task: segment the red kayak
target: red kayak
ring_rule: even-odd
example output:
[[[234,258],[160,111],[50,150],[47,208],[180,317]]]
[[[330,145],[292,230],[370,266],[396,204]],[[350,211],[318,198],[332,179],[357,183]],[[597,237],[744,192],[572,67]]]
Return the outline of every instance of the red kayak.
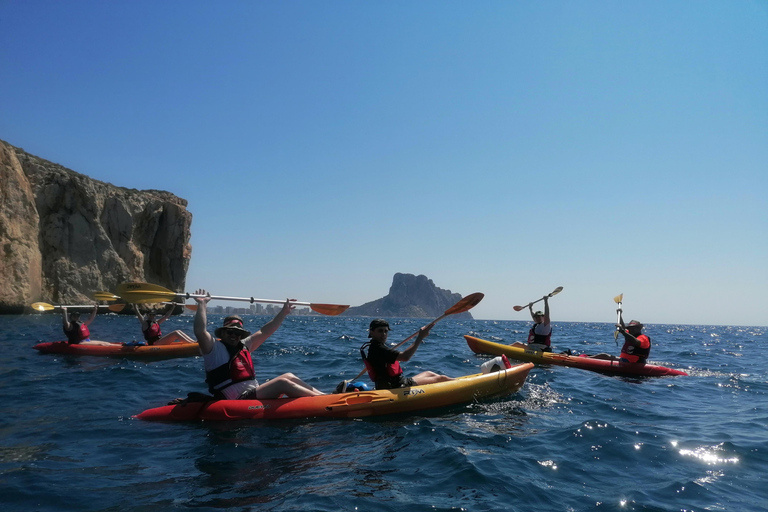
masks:
[[[71,344],[65,341],[39,343],[33,347],[41,353],[49,354],[82,355],[115,357],[141,359],[160,359],[195,356],[199,354],[198,344],[189,342],[179,337],[178,341],[161,345],[141,345],[117,343],[110,343],[109,345]]]
[[[686,372],[667,367],[648,364],[626,363],[617,361],[594,359],[584,355],[570,355],[545,352],[528,348],[516,347],[485,340],[471,336],[465,334],[465,338],[470,349],[477,354],[505,355],[511,359],[536,363],[572,367],[607,374],[634,376],[688,376]]]

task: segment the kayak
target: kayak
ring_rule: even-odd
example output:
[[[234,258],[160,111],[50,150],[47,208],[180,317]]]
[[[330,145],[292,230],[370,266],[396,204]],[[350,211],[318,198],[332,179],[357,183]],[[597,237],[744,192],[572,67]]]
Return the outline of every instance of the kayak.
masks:
[[[528,348],[516,347],[485,340],[471,336],[464,336],[470,349],[477,354],[505,355],[511,359],[543,364],[572,367],[607,374],[637,376],[687,376],[686,372],[667,367],[648,364],[627,363],[623,362],[590,358],[585,355],[570,355],[545,352]]]
[[[156,345],[139,345],[119,343],[113,343],[106,345],[73,344],[63,341],[40,343],[32,347],[42,353],[49,354],[82,355],[133,358],[160,359],[195,356],[199,354],[198,344],[185,341],[179,338],[170,344]]]
[[[308,397],[255,400],[215,400],[204,402],[189,402],[148,409],[134,417],[144,420],[167,421],[196,421],[296,419],[307,418],[355,418],[386,415],[426,410],[474,402],[478,400],[505,396],[519,391],[534,364],[526,363],[493,373],[469,375],[445,382],[389,390],[357,391]]]

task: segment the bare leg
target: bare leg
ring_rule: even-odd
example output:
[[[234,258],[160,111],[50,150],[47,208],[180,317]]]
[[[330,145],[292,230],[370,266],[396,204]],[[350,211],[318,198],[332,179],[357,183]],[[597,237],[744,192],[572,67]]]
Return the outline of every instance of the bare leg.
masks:
[[[430,371],[427,371],[420,373],[413,377],[412,378],[415,384],[419,385],[423,385],[441,382],[446,382],[454,379],[450,377],[445,375],[438,374]]]
[[[119,343],[115,343],[103,341],[94,340],[90,340],[88,341],[83,341],[78,344],[82,345],[101,346],[109,346],[122,345]]]
[[[256,393],[257,399],[263,399],[278,398],[284,394],[290,397],[300,397],[324,395],[324,393],[303,381],[291,373],[286,373],[268,381],[258,387]]]
[[[519,342],[515,342],[511,344],[512,347],[527,348],[528,345],[524,343]]]
[[[176,343],[197,343],[192,339],[184,332],[179,330],[176,330],[164,336],[152,344],[155,346],[160,345],[168,345]]]

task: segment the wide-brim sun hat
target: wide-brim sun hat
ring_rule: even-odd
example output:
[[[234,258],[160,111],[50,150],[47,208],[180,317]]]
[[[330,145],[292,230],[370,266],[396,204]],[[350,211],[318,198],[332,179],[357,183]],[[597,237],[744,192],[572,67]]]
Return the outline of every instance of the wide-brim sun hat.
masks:
[[[224,331],[229,330],[237,330],[241,332],[243,337],[249,336],[252,333],[242,327],[242,320],[239,318],[225,318],[223,326],[216,329],[214,333],[216,338],[221,338]]]

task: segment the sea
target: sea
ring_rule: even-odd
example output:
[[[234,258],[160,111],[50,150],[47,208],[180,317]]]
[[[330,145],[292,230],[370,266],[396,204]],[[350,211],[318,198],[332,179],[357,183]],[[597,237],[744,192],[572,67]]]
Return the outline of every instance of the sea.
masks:
[[[644,330],[654,341],[650,361],[687,371],[690,376],[634,378],[608,376],[569,367],[534,367],[520,392],[498,399],[421,413],[376,418],[174,423],[140,421],[132,416],[194,391],[206,392],[202,358],[196,357],[151,361],[39,354],[33,344],[62,339],[61,318],[52,313],[0,317],[0,509],[4,511],[393,511],[765,511],[768,507],[768,340],[765,327],[648,324]],[[359,348],[366,340],[368,318],[291,315],[254,356],[260,381],[291,371],[323,391],[332,391],[341,380],[352,378],[362,370]],[[403,365],[408,376],[428,369],[454,376],[476,373],[489,356],[474,355],[467,346],[463,334],[506,343],[525,340],[529,322],[464,320],[447,317],[439,322],[412,360]],[[611,323],[554,322],[554,351],[619,353]],[[130,342],[141,336],[135,316],[99,315],[90,328],[94,339]],[[402,341],[432,319],[391,319],[390,342]],[[192,334],[192,315],[179,315],[162,324],[165,333],[177,328]],[[256,330],[270,318],[246,315],[246,328]],[[210,330],[221,324],[222,316],[210,315]]]

